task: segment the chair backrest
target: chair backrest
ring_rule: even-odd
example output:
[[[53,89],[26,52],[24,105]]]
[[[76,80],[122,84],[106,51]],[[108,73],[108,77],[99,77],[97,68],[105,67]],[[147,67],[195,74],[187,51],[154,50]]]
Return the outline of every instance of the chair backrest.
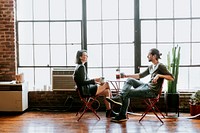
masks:
[[[164,81],[164,79],[161,87],[160,89],[159,89],[157,97],[155,98],[157,102],[159,101],[161,94],[162,96],[162,92]]]
[[[157,96],[155,99],[157,100],[157,103],[159,101],[160,97],[162,94],[162,88],[164,87],[161,87]]]
[[[75,89],[78,94],[78,96],[81,98],[79,99],[88,98],[92,96],[87,96],[82,94],[80,87],[79,89],[75,84]]]
[[[82,96],[80,91],[78,87],[75,85],[75,89],[77,92],[80,98],[83,98],[83,96]]]
[[[78,87],[75,80],[74,81],[75,85],[74,88],[78,94],[80,98],[84,98],[86,96],[83,96],[83,95],[80,88],[78,88]]]

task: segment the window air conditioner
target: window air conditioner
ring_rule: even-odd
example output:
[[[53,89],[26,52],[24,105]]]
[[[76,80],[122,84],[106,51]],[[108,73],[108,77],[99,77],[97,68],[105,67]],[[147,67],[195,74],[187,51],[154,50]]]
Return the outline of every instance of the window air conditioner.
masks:
[[[73,79],[73,75],[75,67],[69,67],[65,68],[54,68],[52,72],[52,90],[55,91],[72,91],[76,90],[74,88],[75,84]]]

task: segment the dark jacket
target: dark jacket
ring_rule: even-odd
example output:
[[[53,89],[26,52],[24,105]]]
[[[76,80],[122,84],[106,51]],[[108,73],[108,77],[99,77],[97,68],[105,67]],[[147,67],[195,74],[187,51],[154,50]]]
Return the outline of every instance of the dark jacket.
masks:
[[[88,78],[86,69],[84,65],[82,64],[78,64],[75,69],[74,73],[73,77],[74,75],[74,81],[75,81],[77,86],[81,92],[83,96],[84,95],[90,95],[90,91],[89,88],[90,90],[90,85],[95,85],[95,83],[94,79],[90,79]]]

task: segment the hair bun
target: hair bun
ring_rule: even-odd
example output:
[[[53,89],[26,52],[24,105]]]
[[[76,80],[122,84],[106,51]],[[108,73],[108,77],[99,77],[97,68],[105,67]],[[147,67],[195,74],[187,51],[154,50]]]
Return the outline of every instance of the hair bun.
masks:
[[[156,55],[159,60],[161,58],[159,57],[163,54],[162,53],[161,54],[157,48],[152,48],[150,51],[152,55]]]

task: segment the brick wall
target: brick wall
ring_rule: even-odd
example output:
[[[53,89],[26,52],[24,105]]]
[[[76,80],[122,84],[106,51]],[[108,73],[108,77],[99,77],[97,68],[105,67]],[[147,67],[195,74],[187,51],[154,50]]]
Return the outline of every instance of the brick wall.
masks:
[[[28,106],[29,110],[65,110],[75,112],[73,111],[78,111],[82,105],[82,102],[81,102],[79,97],[76,91],[30,91],[28,94]],[[103,97],[99,97],[98,99],[101,105],[99,110],[104,110],[105,112],[105,106],[103,102]]]
[[[76,92],[74,91],[31,91],[33,92],[29,92],[28,96],[29,100],[28,98],[29,104],[28,102],[29,108],[29,110],[39,110],[43,109],[52,110],[65,110],[73,112],[74,111],[78,111],[80,108],[82,104]],[[182,93],[179,98],[180,102],[179,109],[180,107],[180,112],[189,112],[189,97],[192,95],[189,93]],[[144,111],[145,105],[140,99],[131,99],[130,105],[131,103],[131,108],[129,108],[129,110],[132,109],[132,111]],[[157,105],[161,111],[165,112],[164,94],[163,93],[158,104]],[[103,102],[103,97],[98,98],[98,99],[101,105],[100,106],[99,111],[105,111],[105,106]],[[119,107],[118,106],[114,106],[114,110],[118,112],[119,111]]]
[[[13,0],[0,0],[0,81],[7,81],[15,79],[16,67],[16,54],[15,50],[16,46],[15,39],[15,30],[14,7],[15,1]]]

